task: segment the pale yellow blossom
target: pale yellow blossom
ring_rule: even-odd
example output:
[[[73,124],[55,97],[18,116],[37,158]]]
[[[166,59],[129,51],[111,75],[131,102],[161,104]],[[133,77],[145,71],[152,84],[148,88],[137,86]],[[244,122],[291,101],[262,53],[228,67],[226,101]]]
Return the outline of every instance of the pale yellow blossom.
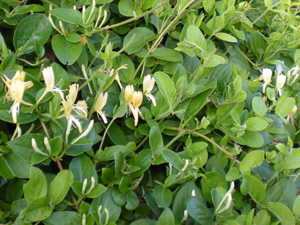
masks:
[[[103,108],[106,104],[108,96],[108,95],[107,91],[106,93],[102,94],[104,93],[99,94],[97,99],[96,102],[95,107],[95,111],[102,119],[105,124],[107,123],[107,119],[105,114],[102,110]]]
[[[143,91],[148,100],[151,100],[154,106],[156,106],[156,100],[155,98],[151,93],[154,87],[155,81],[155,80],[153,77],[152,79],[150,75],[148,75],[144,77],[143,84]]]

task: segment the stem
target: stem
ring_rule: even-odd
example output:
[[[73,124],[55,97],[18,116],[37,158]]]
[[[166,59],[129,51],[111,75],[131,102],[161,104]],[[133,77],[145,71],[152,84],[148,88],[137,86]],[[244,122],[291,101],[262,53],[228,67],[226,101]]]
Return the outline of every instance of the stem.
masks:
[[[168,148],[169,147],[177,140],[182,136],[184,136],[186,134],[186,130],[184,130],[181,132],[170,141],[165,147],[167,150]]]
[[[185,133],[183,134],[189,133],[200,137],[206,140],[216,147],[221,151],[227,155],[231,157],[231,158],[236,160],[236,162],[240,164],[240,161],[236,159],[236,155],[232,154],[223,148],[215,142],[209,138],[204,135],[201,134],[195,131],[188,129],[179,128],[175,127],[165,127],[165,129],[172,130],[181,131]]]
[[[93,31],[83,34],[83,36],[90,36],[95,33],[99,32],[103,30],[107,30],[113,28],[124,25],[125,24],[135,21],[151,13],[164,5],[169,1],[167,0],[166,0],[159,4],[155,7],[150,10],[147,11],[139,15],[124,21],[111,25],[106,26],[102,28],[94,29]]]
[[[102,137],[101,143],[99,148],[98,151],[101,151],[102,149],[103,144],[107,133],[110,127],[114,121],[116,119],[113,118],[108,125]]]
[[[50,141],[51,138],[48,131],[46,126],[44,122],[41,120],[40,121],[40,122],[43,128],[45,134]]]
[[[259,20],[271,9],[276,6],[280,4],[281,3],[279,0],[279,2],[269,7],[252,23],[254,24]]]
[[[63,167],[62,166],[59,158],[56,158],[56,162],[60,171],[64,170],[63,169]]]

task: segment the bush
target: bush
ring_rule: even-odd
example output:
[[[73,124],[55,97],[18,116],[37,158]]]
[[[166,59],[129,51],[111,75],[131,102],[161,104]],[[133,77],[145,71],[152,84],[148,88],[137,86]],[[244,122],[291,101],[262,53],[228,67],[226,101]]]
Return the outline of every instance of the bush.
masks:
[[[1,71],[0,142],[0,223],[21,225],[32,224],[58,225],[75,224],[89,225],[96,224],[110,225],[117,224],[146,225],[159,224],[299,224],[300,213],[299,182],[300,155],[299,115],[297,111],[300,94],[298,76],[300,60],[299,2],[291,0],[238,1],[232,0],[114,0],[52,0],[32,1],[0,0],[1,23],[0,48]]]

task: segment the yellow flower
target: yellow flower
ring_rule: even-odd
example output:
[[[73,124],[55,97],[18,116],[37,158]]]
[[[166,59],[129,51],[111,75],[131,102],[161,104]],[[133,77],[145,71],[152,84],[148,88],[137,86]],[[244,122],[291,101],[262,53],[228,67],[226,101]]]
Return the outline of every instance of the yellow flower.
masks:
[[[282,90],[281,90],[283,87],[286,81],[286,76],[284,75],[280,75],[277,77],[276,84],[276,88],[278,91],[279,96],[283,95],[282,94]]]
[[[137,126],[138,122],[139,115],[141,115],[139,108],[142,103],[143,99],[143,93],[140,91],[134,91],[134,89],[133,85],[127,85],[125,88],[125,99],[128,103],[129,110],[130,110],[134,118],[134,125]]]
[[[130,103],[131,102],[133,101],[134,88],[133,85],[127,85],[125,88],[125,100]]]
[[[97,112],[99,116],[101,116],[102,119],[105,124],[107,123],[107,119],[105,114],[102,110],[103,108],[106,104],[108,96],[108,95],[107,91],[105,94],[102,93],[98,95],[98,97],[96,101],[95,108],[95,112]]]
[[[22,71],[17,71],[13,78],[11,79],[10,79],[4,75],[2,79],[8,89],[7,92],[6,98],[15,102],[13,104],[11,107],[9,112],[13,113],[12,114],[12,119],[15,124],[17,121],[17,115],[19,114],[20,106],[21,103],[28,106],[32,106],[33,105],[22,100],[24,93],[24,91],[28,89],[34,85],[31,81],[24,82],[25,77],[25,73]]]
[[[262,73],[264,83],[263,86],[263,93],[265,93],[266,86],[270,84],[272,76],[272,70],[267,68],[263,69],[262,71],[263,75]]]
[[[87,119],[88,111],[88,107],[85,101],[84,100],[80,100],[77,102],[78,103],[74,105],[74,111],[81,117],[79,118],[83,118]]]
[[[155,83],[155,79],[153,77],[152,79],[150,75],[148,75],[144,77],[143,84],[143,91],[148,100],[151,100],[154,106],[156,106],[156,102],[155,98],[151,93],[153,89]]]
[[[82,132],[82,127],[78,119],[77,119],[71,114],[73,109],[75,111],[81,110],[79,111],[84,112],[85,112],[84,109],[79,108],[78,106],[74,105],[74,103],[77,97],[79,85],[75,83],[71,85],[70,84],[69,93],[66,97],[66,101],[65,99],[62,99],[63,113],[62,115],[57,118],[63,118],[63,117],[67,118],[68,122],[68,124],[73,124],[73,123],[77,126],[80,133]],[[66,131],[68,132],[66,133],[70,132],[69,129]],[[69,125],[68,125],[68,128],[71,126]]]
[[[297,110],[297,106],[295,104],[292,110],[289,114],[287,118],[288,123],[291,119],[292,124],[294,120],[292,116],[296,114]]]

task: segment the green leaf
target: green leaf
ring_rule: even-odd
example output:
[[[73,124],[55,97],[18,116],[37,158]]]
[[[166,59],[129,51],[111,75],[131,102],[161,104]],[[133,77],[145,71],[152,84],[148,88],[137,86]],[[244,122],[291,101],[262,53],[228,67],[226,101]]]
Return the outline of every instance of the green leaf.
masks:
[[[133,210],[137,208],[139,204],[139,200],[136,194],[134,193],[136,192],[131,191],[127,193],[126,198],[127,204],[125,206],[126,209],[129,210]]]
[[[156,186],[154,189],[153,194],[156,202],[158,206],[165,209],[168,208],[172,200],[172,192],[168,189],[166,189],[160,186]]]
[[[261,180],[260,180],[256,177],[251,175],[247,175],[243,177],[242,182],[240,189],[242,194],[245,195],[249,193],[253,200],[259,203],[262,203],[265,199],[266,193],[265,188]]]
[[[186,32],[186,36],[185,38],[186,40],[195,44],[201,52],[205,52],[207,47],[206,41],[204,36],[198,27],[197,27],[193,25],[189,25]]]
[[[131,225],[156,225],[157,223],[157,221],[156,220],[146,219],[140,219],[135,221],[131,223],[129,224]]]
[[[171,108],[175,99],[175,96],[176,90],[173,82],[168,75],[162,72],[156,72],[153,76],[157,84],[159,89],[169,106],[169,108]]]
[[[132,17],[142,13],[142,10],[140,8],[136,8],[134,2],[131,0],[120,0],[118,4],[118,8],[121,15],[128,17]]]
[[[63,170],[59,172],[50,184],[49,187],[49,193],[48,195],[50,200],[55,204],[61,203],[60,202],[64,199],[68,192],[73,181],[74,177],[72,173],[68,170]]]
[[[149,141],[150,147],[152,151],[152,155],[155,157],[159,156],[162,151],[164,148],[164,146],[162,136],[160,131],[158,127],[154,126],[150,128]]]
[[[81,38],[79,34],[75,33],[68,33],[65,37],[67,41],[73,43],[77,43],[81,41]]]
[[[57,18],[62,21],[72,24],[79,25],[83,25],[82,21],[82,17],[80,12],[79,11],[68,8],[55,8],[57,9],[52,9],[49,13]]]
[[[224,58],[223,57],[216,54],[211,57],[206,65],[206,67],[210,68],[211,67],[215,67],[221,64],[224,64],[226,62]]]
[[[160,225],[167,225],[165,224],[171,225],[175,225],[175,220],[174,216],[172,212],[169,208],[166,208],[161,214],[158,220],[157,224]]]
[[[51,215],[52,210],[50,207],[50,199],[47,197],[42,197],[44,198],[39,198],[34,200],[30,202],[26,208],[25,213],[25,217],[29,220],[33,222],[35,222],[43,220],[47,218]]]
[[[0,176],[5,177],[8,179],[11,179],[15,177],[15,176],[12,171],[8,164],[4,158],[5,157],[0,157]]]
[[[201,190],[197,187],[193,181],[190,181],[186,183],[182,185],[182,186],[179,190],[175,196],[172,208],[172,211],[175,218],[176,224],[179,224],[182,219],[184,215],[184,210],[186,209],[188,200],[190,199],[192,195],[192,191],[195,190],[195,196],[200,199],[200,200],[202,204],[206,204],[206,203],[202,195]]]
[[[126,47],[125,52],[128,52],[126,53],[130,54],[134,53],[140,50],[145,44],[154,39],[156,35],[155,36],[154,32],[149,29],[145,27],[138,27],[136,28],[135,28],[128,33],[124,39],[123,46],[123,47],[127,45],[131,38],[135,35],[135,36],[132,42]]]
[[[283,178],[276,183],[270,188],[267,190],[266,195],[266,202],[279,202],[283,204],[289,208],[290,209],[292,209],[293,205],[294,202],[297,196],[297,190],[295,182],[288,178]]]
[[[97,183],[96,183],[94,188],[90,193],[85,196],[88,198],[94,198],[98,197],[104,193],[107,189],[104,185]]]
[[[219,65],[214,68],[213,69],[210,73],[209,72],[208,78],[212,80],[217,80],[217,87],[220,91],[224,91],[224,89],[231,76],[233,68],[232,64],[231,63],[229,64]]]
[[[221,32],[217,33],[214,35],[219,39],[225,41],[234,43],[237,42],[237,39],[233,36],[229,34]]]
[[[89,184],[91,180],[91,177],[95,177],[94,178],[97,183],[97,173],[96,173],[94,165],[90,159],[90,158],[84,155],[82,155],[75,158],[73,158],[69,166],[70,171],[73,173],[75,182],[76,181],[80,181],[83,182],[86,178],[88,181]],[[72,178],[67,174],[64,176],[68,176],[68,178]]]
[[[24,18],[18,25],[14,33],[13,40],[13,42],[15,49],[20,49],[23,54],[26,54],[32,52],[36,50],[36,46],[43,46],[48,40],[52,32],[52,27],[47,17],[43,14],[33,14]]]
[[[244,135],[240,138],[238,139],[243,140],[244,143],[242,144],[248,145],[250,147],[258,148],[263,146],[264,144],[264,140],[263,136],[259,133],[258,132],[246,131]]]
[[[277,171],[281,171],[285,169],[292,170],[292,169],[296,169],[300,167],[300,157],[286,156],[288,157],[285,157],[277,163],[275,167]]]
[[[292,210],[294,214],[296,217],[296,218],[300,218],[300,196],[298,195],[293,204]]]
[[[29,173],[31,166],[30,162],[27,162],[22,159],[22,158],[12,151],[8,154],[5,154],[3,157],[6,163],[9,167],[11,171],[14,175],[15,176],[19,178],[27,178],[29,177]]]
[[[266,204],[267,210],[268,210],[275,216],[278,218],[282,225],[288,225],[295,224],[295,219],[291,211],[284,205],[278,202],[269,202]]]
[[[245,121],[246,129],[246,130],[251,131],[261,131],[265,129],[269,124],[266,120],[258,117],[252,117],[250,118]]]
[[[44,221],[42,222],[46,225],[67,225],[82,224],[82,216],[79,214],[73,211],[62,211],[60,212],[56,212],[52,213],[50,217],[49,217]]]
[[[265,210],[260,210],[256,215],[253,220],[254,223],[252,224],[257,225],[261,225],[270,224],[271,217],[267,211]]]
[[[209,102],[208,98],[212,93],[214,91],[215,85],[214,85],[209,89],[207,90],[193,98],[192,99],[189,103],[187,107],[184,115],[184,119],[187,120],[188,120],[193,117]]]
[[[24,184],[24,188],[23,186],[24,191],[24,195],[25,199],[27,202],[28,203],[36,199],[37,199],[48,196],[47,195],[47,183],[46,178],[43,172],[39,169],[35,167],[31,167],[30,172],[29,180],[27,184]]]
[[[273,2],[273,0],[264,0],[264,3],[266,7],[268,7],[272,6]]]
[[[212,215],[208,208],[207,207],[200,199],[193,197],[189,199],[187,203],[187,209],[188,213],[194,220],[200,224],[212,224]]]
[[[51,44],[55,54],[60,61],[62,63],[65,65],[72,65],[79,57],[81,53],[82,49],[82,44],[80,43],[72,43],[67,41],[64,37],[64,36],[58,34],[52,38]]]
[[[132,151],[126,146],[118,145],[113,145],[115,146],[107,147],[103,150],[105,151],[101,151],[98,155],[99,161],[103,162],[104,161],[109,161],[114,159],[114,153],[119,151],[123,153],[125,157]]]
[[[251,170],[252,169],[261,165],[264,159],[264,151],[262,150],[256,150],[247,154],[243,160],[242,161],[239,168],[242,173],[244,173]]]
[[[277,101],[276,107],[275,108],[275,112],[278,116],[283,117],[285,117],[289,115],[289,114],[292,110],[295,104],[295,99],[291,97],[287,97],[283,95]]]
[[[163,150],[162,153],[163,156],[166,161],[179,170],[182,168],[183,164],[182,160],[179,155],[174,152],[174,151],[166,149],[167,150]]]
[[[260,97],[257,96],[252,99],[252,108],[254,112],[258,115],[263,117],[263,115],[264,117],[267,111],[267,107],[265,103],[261,97]]]
[[[170,62],[177,62],[181,60],[182,60],[182,56],[176,51],[175,50],[163,47],[161,48],[157,48],[154,52],[149,55],[149,57],[153,57],[158,59]]]

